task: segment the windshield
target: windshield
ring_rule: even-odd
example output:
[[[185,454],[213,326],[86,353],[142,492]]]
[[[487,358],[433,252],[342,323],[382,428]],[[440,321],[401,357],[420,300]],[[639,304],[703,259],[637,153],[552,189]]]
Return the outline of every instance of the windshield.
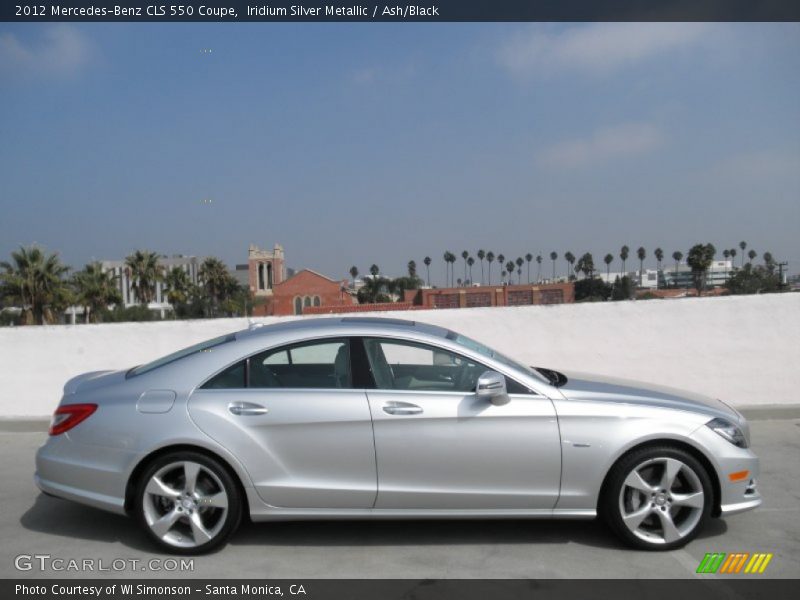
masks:
[[[225,336],[217,337],[183,349],[146,364],[131,369],[126,376],[128,378],[143,374],[188,356],[201,352],[206,352],[217,346],[235,340],[235,334],[230,334]]]
[[[532,368],[526,366],[472,339],[452,331],[448,331],[446,338],[462,346],[478,353],[482,355],[493,359],[511,368],[522,372],[544,383],[551,383],[547,378]]]

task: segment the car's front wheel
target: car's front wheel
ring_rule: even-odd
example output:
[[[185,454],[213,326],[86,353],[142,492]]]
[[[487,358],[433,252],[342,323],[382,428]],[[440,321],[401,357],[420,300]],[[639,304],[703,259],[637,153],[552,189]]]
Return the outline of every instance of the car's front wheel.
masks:
[[[215,459],[196,452],[185,451],[166,454],[156,459],[145,469],[138,483],[135,508],[137,518],[151,539],[164,549],[172,553],[189,554],[198,554],[210,551],[227,541],[239,525],[242,512],[242,499],[236,484],[226,469]]]
[[[600,510],[611,528],[623,541],[637,548],[653,550],[669,550],[683,546],[695,537],[709,517],[713,501],[713,488],[708,474],[702,464],[691,454],[677,447],[665,446],[636,450],[622,457],[610,471]]]

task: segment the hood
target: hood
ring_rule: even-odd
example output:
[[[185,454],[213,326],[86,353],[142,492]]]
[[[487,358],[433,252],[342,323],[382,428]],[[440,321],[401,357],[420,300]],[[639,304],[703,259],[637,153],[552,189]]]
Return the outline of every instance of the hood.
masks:
[[[742,420],[741,415],[720,400],[682,390],[667,387],[627,380],[573,372],[565,372],[568,381],[558,388],[568,400],[592,400],[691,411],[715,417],[723,417],[738,423]]]
[[[104,370],[106,371],[98,371],[88,372],[77,376],[67,381],[64,387],[64,395],[69,395],[74,394],[79,391],[86,391],[102,387],[122,381],[125,379],[126,370],[118,371]]]

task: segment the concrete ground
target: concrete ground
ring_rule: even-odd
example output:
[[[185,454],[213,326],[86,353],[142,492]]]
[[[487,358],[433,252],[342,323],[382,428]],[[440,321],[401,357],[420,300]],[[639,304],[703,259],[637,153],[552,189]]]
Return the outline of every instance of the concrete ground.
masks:
[[[132,520],[41,495],[32,482],[34,452],[46,435],[40,432],[0,432],[1,477],[0,496],[0,577],[94,577],[93,572],[41,570],[19,571],[14,568],[15,556],[41,554],[64,559],[102,559],[107,566],[114,559],[139,559],[139,566],[103,575],[125,577],[168,577],[219,578],[232,577],[300,579],[311,578],[690,578],[706,552],[770,552],[775,554],[765,574],[757,577],[799,577],[800,569],[800,419],[752,421],[753,447],[762,459],[760,486],[765,502],[759,510],[721,520],[713,520],[700,537],[681,550],[664,553],[635,552],[622,547],[599,522],[521,521],[304,522],[249,524],[240,530],[228,546],[213,555],[195,558],[192,573],[142,571],[142,564],[153,558],[168,558],[154,551]]]

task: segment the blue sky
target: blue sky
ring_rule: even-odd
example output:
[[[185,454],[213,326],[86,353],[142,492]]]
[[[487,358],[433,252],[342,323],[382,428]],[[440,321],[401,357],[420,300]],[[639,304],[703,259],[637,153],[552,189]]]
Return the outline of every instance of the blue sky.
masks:
[[[407,260],[432,256],[434,279],[443,279],[442,252],[485,249],[508,256],[591,251],[599,263],[606,252],[618,254],[620,245],[685,251],[692,243],[710,241],[721,251],[745,240],[760,253],[768,249],[800,271],[800,31],[797,24],[158,24],[0,25],[0,257],[22,244],[40,243],[77,268],[92,259],[120,258],[140,247],[171,254],[217,255],[230,264],[246,260],[248,243],[285,245],[289,266],[311,268],[341,278],[354,263],[364,272],[375,262],[389,275],[403,273]]]

